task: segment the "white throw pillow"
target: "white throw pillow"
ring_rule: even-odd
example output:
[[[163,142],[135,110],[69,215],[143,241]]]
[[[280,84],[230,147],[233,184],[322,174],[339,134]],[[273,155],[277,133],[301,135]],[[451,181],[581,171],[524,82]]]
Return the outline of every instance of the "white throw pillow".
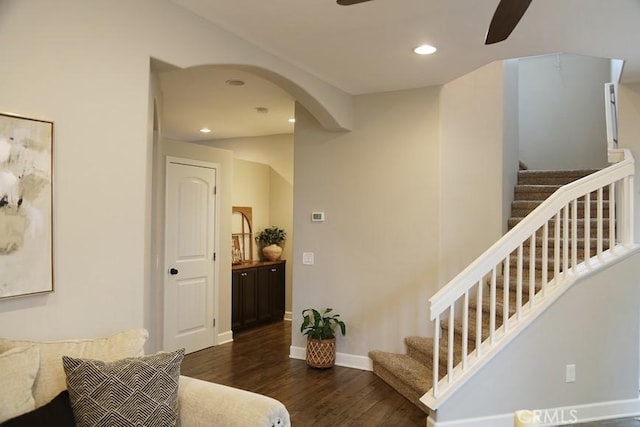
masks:
[[[35,409],[35,401],[32,393],[32,389],[39,367],[39,353],[37,347],[33,346],[23,346],[10,349],[0,355],[0,423],[17,416]]]
[[[63,367],[62,356],[100,360],[109,362],[129,357],[143,356],[144,350],[144,345],[148,337],[148,332],[143,329],[134,329],[117,333],[107,338],[43,342],[0,339],[0,352],[14,347],[31,345],[38,347],[40,354],[40,369],[34,385],[33,393],[36,408],[47,403],[66,388],[66,378]]]

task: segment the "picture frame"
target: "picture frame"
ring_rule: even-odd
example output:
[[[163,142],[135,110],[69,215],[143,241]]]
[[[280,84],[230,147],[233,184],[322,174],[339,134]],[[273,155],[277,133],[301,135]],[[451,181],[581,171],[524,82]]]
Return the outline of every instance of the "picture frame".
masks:
[[[30,118],[0,112],[0,272],[0,299],[54,292],[53,257],[53,138],[54,122]]]

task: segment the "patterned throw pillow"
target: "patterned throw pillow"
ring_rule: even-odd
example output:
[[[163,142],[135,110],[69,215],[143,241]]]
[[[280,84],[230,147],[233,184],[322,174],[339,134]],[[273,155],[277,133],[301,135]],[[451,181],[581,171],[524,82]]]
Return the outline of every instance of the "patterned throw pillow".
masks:
[[[180,366],[184,356],[184,348],[170,353],[162,352],[148,356],[136,358],[128,358],[109,363],[88,359],[79,359],[63,356],[63,362],[72,408],[78,427],[113,427],[146,426],[150,427],[165,426],[177,426],[179,422],[178,389]]]

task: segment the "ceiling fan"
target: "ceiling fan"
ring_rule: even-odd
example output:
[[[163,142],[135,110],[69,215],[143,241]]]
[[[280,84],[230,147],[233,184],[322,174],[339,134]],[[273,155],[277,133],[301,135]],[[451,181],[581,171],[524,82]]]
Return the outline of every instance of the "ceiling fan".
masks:
[[[497,43],[507,39],[518,23],[528,8],[532,0],[501,0],[496,9],[489,27],[485,41],[486,45]]]
[[[370,0],[337,0],[337,4],[345,6],[361,3],[369,1],[372,1]]]
[[[501,0],[496,9],[489,27],[485,41],[486,45],[497,43],[505,40],[512,32],[528,8],[532,0]],[[366,2],[372,0],[337,0],[337,4],[345,6]]]

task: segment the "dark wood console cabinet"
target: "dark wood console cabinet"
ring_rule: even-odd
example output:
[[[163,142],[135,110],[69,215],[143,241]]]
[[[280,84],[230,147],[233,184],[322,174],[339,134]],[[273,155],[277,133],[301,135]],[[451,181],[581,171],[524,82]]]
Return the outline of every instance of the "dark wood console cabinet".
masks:
[[[235,331],[273,321],[282,320],[284,316],[285,306],[285,260],[271,262],[256,262],[233,266],[232,271],[232,330]]]

